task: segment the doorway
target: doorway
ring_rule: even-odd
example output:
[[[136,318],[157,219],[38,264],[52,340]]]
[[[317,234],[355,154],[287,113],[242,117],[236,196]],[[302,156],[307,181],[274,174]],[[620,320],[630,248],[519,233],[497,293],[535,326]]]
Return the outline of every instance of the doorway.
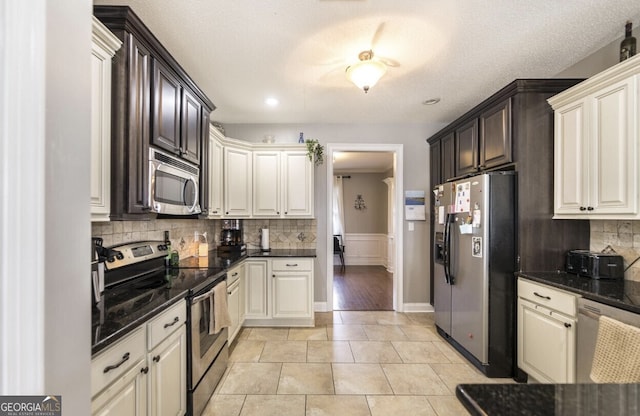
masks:
[[[387,208],[395,210],[395,215],[388,215],[389,226],[383,241],[388,258],[392,260],[392,274],[388,269],[388,264],[377,266],[364,264],[357,266],[348,266],[343,268],[339,265],[335,267],[333,254],[334,246],[332,236],[334,232],[333,203],[334,187],[334,176],[341,171],[334,170],[334,158],[339,157],[341,153],[369,153],[369,160],[386,152],[392,159],[393,187],[386,181],[387,191],[385,201],[392,201],[391,207],[402,207],[402,156],[403,146],[399,144],[327,144],[327,160],[333,162],[328,164],[327,175],[327,300],[326,309],[332,311],[336,300],[340,309],[344,299],[334,299],[334,284],[339,285],[340,289],[349,290],[349,286],[361,296],[372,291],[391,291],[391,298],[389,302],[374,297],[363,302],[352,308],[365,311],[367,307],[373,310],[393,310],[401,312],[403,308],[403,299],[402,218],[401,211],[396,208]],[[358,280],[362,281],[366,277],[371,277],[370,286],[366,287],[358,284]],[[353,208],[354,203],[345,197],[344,209]],[[347,286],[343,280],[351,274],[352,278]],[[345,254],[349,257],[349,248],[347,243]],[[358,301],[345,303],[357,305]],[[387,235],[393,235],[390,243]]]

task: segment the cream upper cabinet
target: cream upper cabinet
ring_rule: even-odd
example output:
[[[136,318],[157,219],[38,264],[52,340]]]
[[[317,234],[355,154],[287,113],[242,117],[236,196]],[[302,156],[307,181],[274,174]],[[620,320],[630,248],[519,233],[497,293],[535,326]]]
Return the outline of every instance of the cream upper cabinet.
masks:
[[[305,151],[267,150],[253,150],[253,217],[283,218],[313,218],[313,166]]]
[[[253,217],[278,217],[281,213],[281,152],[277,150],[259,150],[253,152]]]
[[[109,221],[110,208],[111,144],[111,96],[112,58],[122,43],[97,19],[93,16],[92,37],[91,76],[91,159],[90,190],[91,194],[91,221]]]
[[[273,144],[253,143],[226,137],[213,126],[210,130],[208,157],[209,205],[208,218],[314,218],[314,167],[307,155],[306,146],[298,144]]]
[[[640,60],[633,58],[617,65],[549,99],[555,111],[554,218],[597,219],[640,219],[639,199],[640,195],[638,175],[639,128],[640,116],[638,109],[639,94]]]
[[[308,157],[306,151],[284,151],[282,154],[283,175],[283,217],[310,218],[314,217],[314,173],[313,164]]]
[[[241,217],[250,217],[252,209],[252,152],[246,149],[224,146],[224,176],[223,180],[224,186],[224,216],[232,218]]]
[[[223,148],[222,141],[224,137],[216,128],[212,126],[209,131],[209,161],[208,165],[209,207],[208,218],[220,218],[223,214]]]

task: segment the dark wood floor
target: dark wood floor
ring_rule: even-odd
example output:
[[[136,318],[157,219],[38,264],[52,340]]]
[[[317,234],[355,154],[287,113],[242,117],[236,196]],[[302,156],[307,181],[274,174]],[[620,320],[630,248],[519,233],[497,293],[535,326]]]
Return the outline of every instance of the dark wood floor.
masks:
[[[393,310],[393,275],[387,272],[383,266],[346,266],[343,271],[340,266],[334,266],[333,295],[333,306],[334,310],[355,310],[359,311],[376,310]]]

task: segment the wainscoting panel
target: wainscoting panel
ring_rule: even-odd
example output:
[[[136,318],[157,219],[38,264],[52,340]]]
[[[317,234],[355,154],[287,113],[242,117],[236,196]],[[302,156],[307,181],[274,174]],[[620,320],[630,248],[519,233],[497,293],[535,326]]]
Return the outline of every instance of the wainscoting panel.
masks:
[[[387,267],[387,249],[388,243],[386,234],[376,234],[372,233],[362,234],[357,234],[354,233],[345,235],[345,265],[379,265]]]

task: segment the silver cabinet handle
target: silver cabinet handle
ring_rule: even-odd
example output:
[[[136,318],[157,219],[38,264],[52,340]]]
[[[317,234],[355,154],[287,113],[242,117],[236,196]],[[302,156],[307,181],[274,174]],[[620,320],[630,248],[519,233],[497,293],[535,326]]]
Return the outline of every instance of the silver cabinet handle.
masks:
[[[104,368],[103,372],[106,373],[121,366],[124,362],[128,361],[130,357],[130,353],[128,352],[124,354],[121,360],[121,361],[116,364],[112,365],[110,365]]]

